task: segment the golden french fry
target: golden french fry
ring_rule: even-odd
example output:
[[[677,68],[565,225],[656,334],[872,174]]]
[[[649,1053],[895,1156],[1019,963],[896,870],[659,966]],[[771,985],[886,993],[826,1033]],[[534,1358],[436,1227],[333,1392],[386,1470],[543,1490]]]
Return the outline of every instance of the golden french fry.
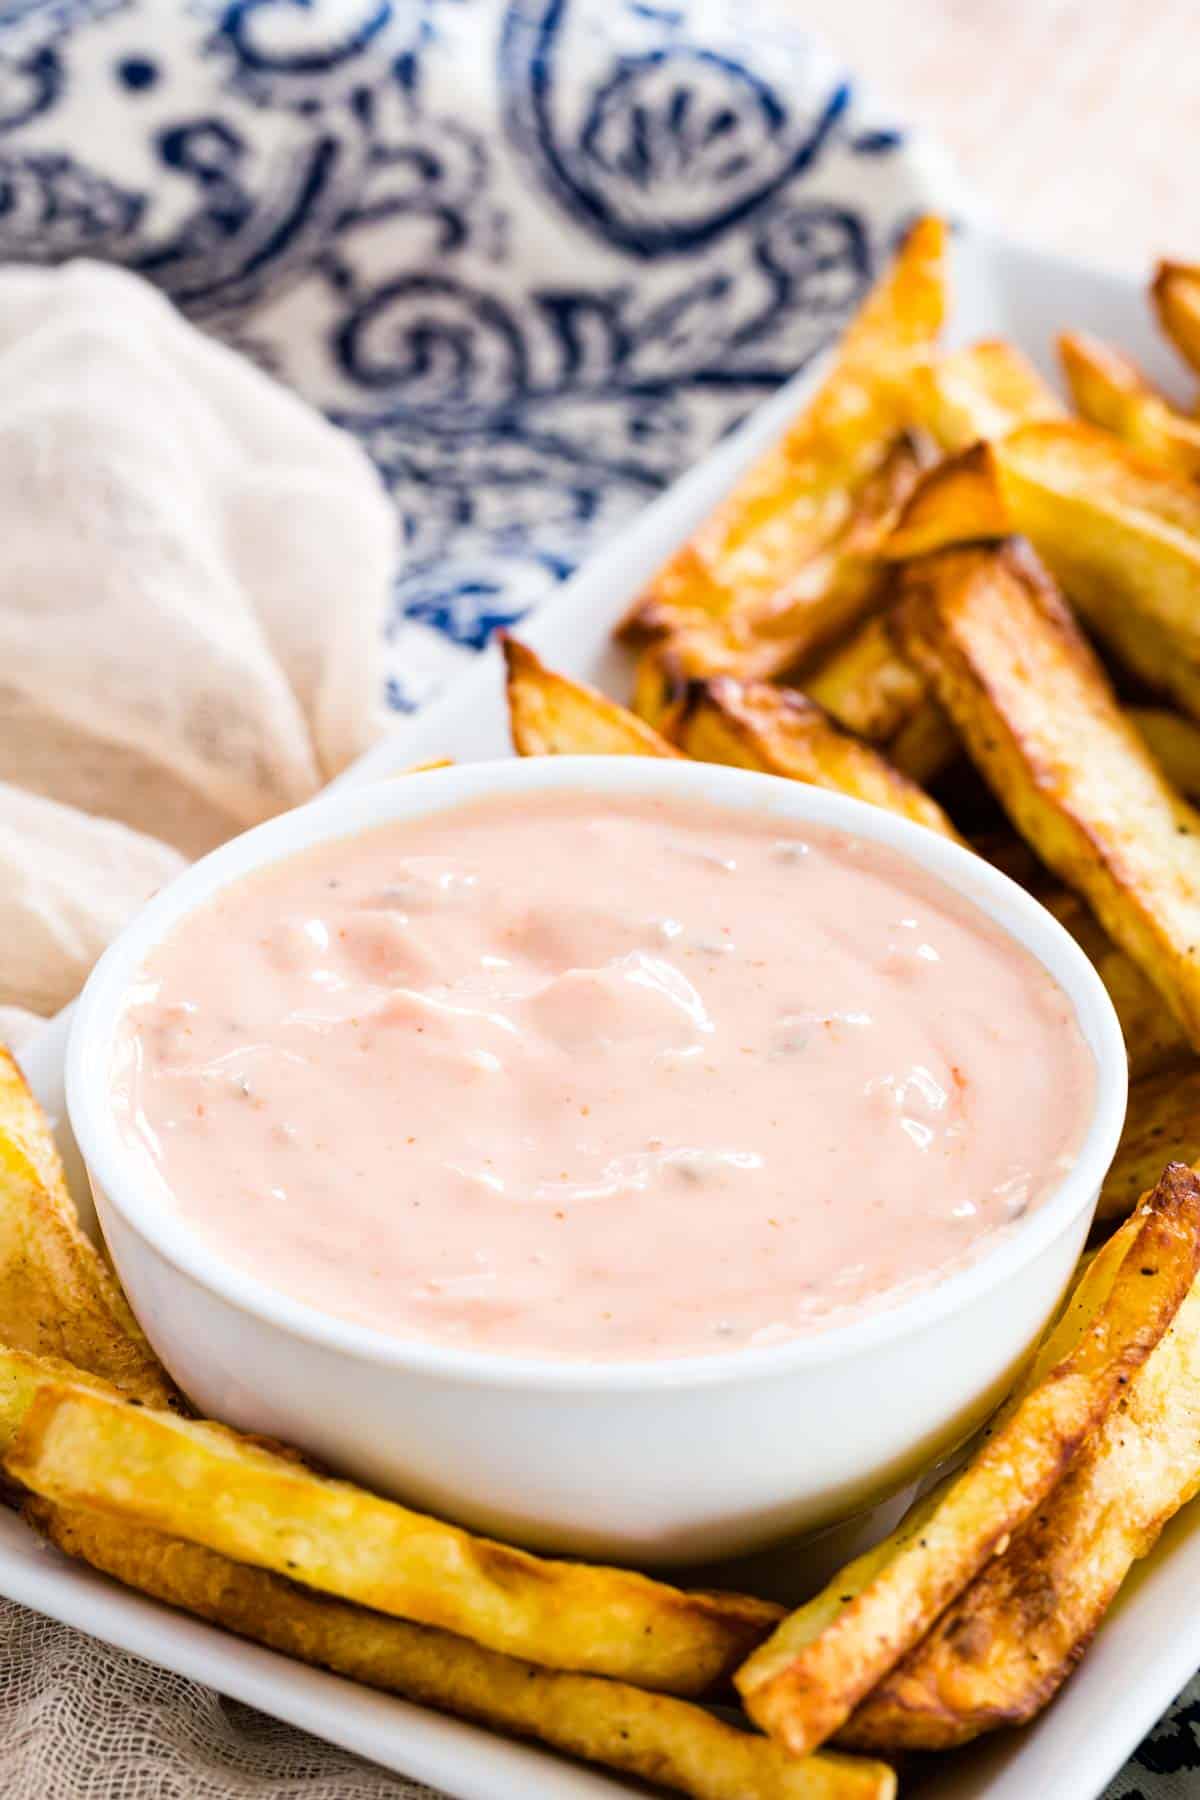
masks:
[[[1133,1081],[1178,1066],[1189,1057],[1188,1043],[1178,1022],[1142,970],[1119,950],[1085,902],[1070,889],[1042,889],[1037,896],[1068,930],[1093,963],[1108,992],[1121,1025]]]
[[[1195,479],[1200,473],[1200,424],[1177,411],[1128,356],[1086,333],[1067,332],[1058,339],[1061,359],[1075,408],[1085,420],[1108,431],[1186,479]]]
[[[797,1761],[764,1738],[745,1732],[684,1701],[596,1677],[552,1671],[490,1651],[448,1633],[391,1619],[301,1589],[255,1569],[234,1566],[208,1551],[129,1524],[115,1534],[99,1516],[76,1512],[66,1522],[35,1501],[26,1511],[60,1549],[137,1589],[268,1647],[377,1688],[704,1800],[893,1800],[896,1778],[884,1765],[831,1753]]]
[[[971,756],[1017,827],[1051,868],[1087,899],[1106,930],[1162,994],[1193,1046],[1200,1046],[1200,815],[1171,788],[1115,698],[1106,676],[1050,580],[1030,552],[1011,546],[943,551],[905,566],[896,621],[905,652],[926,676]]]
[[[1078,421],[1030,425],[943,464],[921,483],[884,548],[885,555],[904,559],[944,547],[1019,532],[1028,537],[1094,632],[1142,679],[1171,696],[1195,718],[1200,712],[1200,486],[1152,462],[1110,434]]]
[[[848,521],[828,548],[781,581],[769,598],[753,606],[742,606],[726,621],[732,652],[724,671],[749,679],[768,678],[781,674],[844,633],[883,599],[886,570],[878,555],[929,461],[910,433],[896,439],[856,497]]]
[[[804,691],[847,729],[876,744],[887,744],[927,702],[928,686],[916,670],[902,658],[893,641],[886,614],[878,614],[869,619],[804,677]]]
[[[803,678],[803,691],[843,727],[877,745],[887,746],[888,761],[913,780],[923,783],[933,779],[954,757],[958,744],[952,728],[930,696],[924,679],[901,656],[893,640],[886,613],[877,613],[867,619]]]
[[[1026,357],[1005,339],[984,340],[934,359],[918,371],[914,379],[915,415],[946,452],[960,452],[980,440],[1003,436],[1021,424],[1064,417],[1063,404]]]
[[[1165,261],[1159,264],[1152,286],[1152,298],[1163,330],[1192,368],[1200,371],[1200,267]]]
[[[957,839],[955,828],[937,803],[867,744],[841,730],[817,705],[800,693],[762,683],[742,684],[726,676],[692,685],[677,727],[677,740],[684,751],[696,760],[733,765],[836,790],[899,814],[942,834]]]
[[[154,1356],[109,1269],[80,1228],[53,1139],[43,1115],[10,1053],[0,1046],[0,1336],[14,1348],[60,1358],[104,1378],[150,1406],[171,1406],[179,1395]]]
[[[1164,708],[1139,707],[1128,709],[1130,717],[1171,783],[1191,800],[1200,800],[1200,725],[1183,715]]]
[[[792,1614],[738,1671],[736,1681],[750,1715],[787,1748],[800,1755],[839,1731],[858,1705],[932,1627],[943,1611],[1040,1506],[1087,1437],[1108,1414],[1178,1312],[1200,1265],[1200,1179],[1180,1168],[1159,1184],[1090,1327],[1043,1377],[1011,1401],[966,1466],[922,1502],[893,1536],[841,1571],[820,1594]]]
[[[899,771],[921,784],[934,780],[952,763],[959,750],[958,737],[946,715],[932,698],[928,698],[914,713],[891,740],[887,747],[888,758]]]
[[[643,593],[626,620],[623,634],[635,642],[674,631],[708,617],[717,619],[769,602],[778,589],[830,543],[849,518],[858,487],[879,466],[893,437],[906,426],[913,370],[927,358],[941,328],[946,302],[946,227],[931,217],[915,225],[895,262],[845,332],[828,374],[798,419],[744,477]]]
[[[629,755],[675,757],[680,753],[648,724],[595,689],[546,668],[531,649],[509,636],[502,641],[507,669],[507,689],[513,745],[522,757],[566,754]]]
[[[1059,1483],[1002,1555],[998,1553],[941,1617],[926,1638],[868,1695],[838,1736],[840,1742],[864,1748],[899,1750],[947,1749],[1000,1726],[1024,1723],[1042,1709],[1073,1670],[1134,1561],[1148,1553],[1167,1520],[1200,1490],[1200,1283],[1194,1282],[1167,1333],[1133,1376],[1122,1401],[1097,1428]]]
[[[907,560],[949,547],[977,542],[1002,540],[1018,531],[1003,491],[995,444],[982,441],[943,462],[921,481],[883,548],[882,555],[895,561]]]
[[[749,680],[774,678],[792,670],[882,602],[888,571],[878,555],[929,459],[907,432],[896,439],[854,497],[846,520],[826,546],[780,580],[766,599],[748,597],[720,615],[678,613],[649,644],[650,651],[662,647],[661,673],[687,680],[725,673]]]
[[[1180,1069],[1171,1069],[1131,1084],[1125,1127],[1118,1150],[1103,1184],[1096,1219],[1103,1221],[1126,1217],[1154,1182],[1157,1172],[1168,1161],[1200,1162],[1200,1066],[1193,1065]]]
[[[669,641],[664,640],[649,645],[639,653],[635,666],[632,711],[669,741],[673,738],[673,725],[690,680],[677,664]]]
[[[380,1611],[439,1627],[552,1667],[602,1674],[670,1692],[703,1693],[720,1681],[780,1616],[780,1608],[744,1596],[689,1593],[626,1571],[544,1559],[479,1537],[308,1469],[219,1425],[186,1421],[34,1370],[14,1352],[0,1352],[0,1425],[10,1436],[4,1466],[25,1487],[58,1505],[78,1506],[196,1544]]]

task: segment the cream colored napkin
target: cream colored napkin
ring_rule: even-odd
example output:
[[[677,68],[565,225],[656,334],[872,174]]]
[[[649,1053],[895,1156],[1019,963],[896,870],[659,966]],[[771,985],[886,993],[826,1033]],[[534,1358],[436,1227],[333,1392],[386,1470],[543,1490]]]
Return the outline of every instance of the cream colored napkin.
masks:
[[[48,1014],[73,995],[103,944],[177,866],[234,833],[307,798],[369,743],[378,729],[376,654],[394,559],[394,517],[371,464],[355,443],[237,354],[200,334],[139,277],[85,261],[56,270],[0,270],[0,970],[0,1003]]]
[[[168,845],[109,820],[101,819],[0,783],[0,942],[5,948],[0,970],[0,1007],[18,1007],[46,1017],[56,1011],[76,994],[96,958],[133,913],[184,865],[185,859]],[[20,1019],[0,1020],[0,1032],[11,1044],[22,1028]]]

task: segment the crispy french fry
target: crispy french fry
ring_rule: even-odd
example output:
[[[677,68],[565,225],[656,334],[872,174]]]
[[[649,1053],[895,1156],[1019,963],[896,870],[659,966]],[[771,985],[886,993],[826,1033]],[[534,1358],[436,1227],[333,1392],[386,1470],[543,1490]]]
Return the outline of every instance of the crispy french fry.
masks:
[[[887,757],[899,771],[921,784],[934,780],[952,763],[959,750],[958,735],[943,711],[932,698],[928,698],[901,728],[887,746]]]
[[[875,744],[887,744],[927,702],[928,689],[923,677],[902,658],[893,641],[886,614],[878,614],[863,623],[856,632],[805,676],[804,691],[847,729]]]
[[[945,463],[922,481],[883,551],[891,557],[907,558],[952,544],[999,538],[1014,530],[1028,537],[1094,632],[1143,680],[1172,696],[1194,718],[1200,710],[1200,486],[1166,470],[1112,436],[1078,420],[1025,426],[996,443],[981,445]]]
[[[697,760],[731,764],[843,791],[898,812],[947,835],[957,835],[942,809],[923,790],[862,742],[839,729],[815,704],[798,693],[761,683],[743,684],[721,675],[708,682],[679,683],[660,709],[660,716],[669,720],[680,749],[660,737],[650,726],[598,692],[546,669],[527,648],[508,638],[509,694],[514,742],[523,754],[586,753],[676,755],[681,752]]]
[[[513,745],[521,756],[566,754],[629,755],[673,757],[680,753],[641,719],[595,689],[546,668],[531,649],[509,636],[502,641],[507,669],[507,692]]]
[[[877,469],[866,480],[846,524],[828,548],[783,580],[767,600],[752,607],[741,607],[728,621],[734,641],[728,671],[748,679],[776,677],[842,634],[883,599],[886,570],[878,554],[930,460],[908,432],[895,439]]]
[[[80,1228],[49,1127],[11,1055],[0,1046],[0,1333],[8,1344],[36,1355],[56,1356],[104,1378],[150,1406],[177,1404],[178,1394],[154,1356],[109,1269]]]
[[[854,498],[847,518],[828,544],[780,581],[765,599],[748,596],[720,615],[677,613],[649,643],[652,650],[661,643],[667,655],[660,669],[684,680],[725,673],[744,679],[771,679],[795,668],[883,601],[887,570],[878,555],[929,459],[912,435],[904,432],[892,444]]]
[[[1060,1482],[1003,1554],[998,1554],[941,1617],[930,1633],[866,1699],[839,1735],[839,1741],[863,1748],[949,1749],[998,1726],[1022,1723],[1040,1711],[1070,1674],[1133,1563],[1149,1551],[1166,1521],[1200,1490],[1200,1283],[1194,1283],[1169,1330],[1131,1380],[1121,1404],[1101,1423]]]
[[[942,463],[921,481],[882,550],[885,557],[901,562],[948,547],[977,542],[1001,540],[1019,530],[1006,501],[994,443],[980,442]]]
[[[1091,1326],[1059,1361],[1008,1406],[965,1467],[926,1498],[890,1538],[839,1573],[819,1595],[791,1615],[739,1670],[736,1679],[749,1713],[775,1738],[798,1755],[812,1749],[841,1729],[853,1711],[913,1646],[1045,1499],[1086,1438],[1104,1419],[1175,1317],[1200,1267],[1200,1181],[1187,1170],[1177,1170],[1157,1188]]]
[[[1200,802],[1200,724],[1167,708],[1129,708],[1129,715],[1171,783],[1191,800]]]
[[[636,715],[670,741],[673,735],[673,726],[690,681],[678,664],[669,641],[651,643],[638,656],[635,668],[632,709]]]
[[[1200,267],[1165,261],[1159,264],[1152,286],[1152,298],[1163,330],[1193,369],[1200,371]]]
[[[1059,339],[1060,358],[1076,410],[1085,420],[1108,431],[1186,479],[1195,479],[1200,473],[1200,424],[1177,411],[1128,356],[1086,333],[1066,332]]]
[[[973,759],[1015,824],[1051,868],[1087,899],[1107,931],[1163,995],[1193,1046],[1200,1046],[1200,814],[1172,790],[1117,702],[1106,676],[1049,579],[1029,551],[1009,546],[943,551],[906,565],[895,622],[906,653],[926,675]]]
[[[691,758],[755,770],[835,790],[896,813],[956,840],[958,835],[942,808],[914,782],[905,777],[867,744],[841,730],[814,702],[797,692],[762,683],[742,684],[728,677],[693,684],[677,728],[679,744]]]
[[[0,1352],[0,1427],[10,1435],[4,1466],[26,1488],[59,1505],[85,1507],[126,1524],[143,1525],[384,1612],[460,1633],[488,1646],[557,1667],[607,1675],[670,1692],[702,1693],[720,1681],[780,1616],[781,1609],[747,1597],[684,1592],[634,1573],[545,1559],[483,1539],[312,1471],[219,1425],[187,1421],[43,1374],[13,1352]]]
[[[1003,436],[1021,424],[1065,416],[1062,403],[1026,357],[1005,339],[984,340],[934,359],[915,373],[914,388],[915,415],[945,451],[960,452],[979,440]]]
[[[1157,1172],[1168,1161],[1200,1162],[1200,1066],[1169,1070],[1131,1084],[1125,1128],[1115,1157],[1103,1185],[1096,1216],[1100,1222],[1126,1217],[1154,1182]]]
[[[886,612],[868,617],[849,637],[803,677],[803,691],[846,729],[875,744],[887,746],[888,761],[913,780],[924,784],[935,776],[954,758],[958,745],[953,729],[930,696],[924,679],[902,658],[893,641]]]
[[[555,1672],[490,1651],[444,1632],[395,1620],[305,1591],[255,1569],[234,1566],[210,1552],[132,1525],[115,1535],[97,1515],[49,1516],[42,1503],[33,1502],[26,1512],[60,1549],[129,1585],[247,1638],[368,1685],[576,1756],[704,1800],[893,1800],[896,1778],[884,1765],[831,1753],[797,1761],[762,1737],[747,1733],[684,1701],[592,1676]]]
[[[1036,1348],[1029,1364],[997,1418],[998,1424],[1047,1378],[1052,1370],[1079,1347],[1086,1333],[1090,1332],[1109,1301],[1130,1249],[1139,1239],[1144,1220],[1130,1216],[1098,1249],[1085,1253],[1077,1266],[1074,1283]]]
[[[1095,966],[1111,998],[1125,1038],[1131,1079],[1138,1079],[1180,1066],[1189,1057],[1188,1044],[1181,1027],[1149,979],[1114,943],[1091,910],[1078,895],[1067,889],[1042,889],[1037,896],[1073,936]],[[1145,1181],[1138,1192],[1152,1184]]]
[[[706,618],[719,618],[769,602],[778,589],[830,543],[848,521],[859,486],[878,468],[893,437],[906,426],[913,370],[927,358],[941,328],[946,302],[946,227],[933,217],[915,225],[895,262],[845,332],[831,368],[812,400],[775,446],[760,459],[643,593],[625,622],[624,635],[637,643]]]

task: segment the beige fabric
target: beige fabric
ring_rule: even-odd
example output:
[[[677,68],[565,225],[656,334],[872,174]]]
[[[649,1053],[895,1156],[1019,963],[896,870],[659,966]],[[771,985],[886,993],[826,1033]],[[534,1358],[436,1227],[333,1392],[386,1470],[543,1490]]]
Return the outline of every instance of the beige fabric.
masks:
[[[0,943],[6,947],[0,962],[0,1006],[27,1009],[36,1014],[50,1015],[73,998],[105,945],[152,894],[184,866],[184,858],[168,845],[123,826],[0,783]],[[21,1030],[21,1021],[14,1019],[12,1043]],[[0,1036],[10,1036],[0,1017]]]
[[[310,795],[365,747],[376,730],[376,653],[394,554],[394,518],[370,463],[354,443],[252,365],[192,327],[144,281],[109,267],[80,262],[59,270],[0,270],[0,775],[0,779],[91,813],[104,813],[193,855]]]
[[[3,1747],[3,1800],[435,1800],[429,1790],[220,1696],[198,1684],[149,1665],[60,1624],[0,1600],[0,1743]]]

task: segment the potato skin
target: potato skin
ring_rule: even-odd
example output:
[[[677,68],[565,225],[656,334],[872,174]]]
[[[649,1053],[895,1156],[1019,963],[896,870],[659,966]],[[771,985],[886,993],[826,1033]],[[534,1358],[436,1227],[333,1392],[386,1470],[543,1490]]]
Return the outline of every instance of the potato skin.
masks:
[[[965,747],[1014,823],[1046,863],[1085,898],[1107,931],[1157,988],[1194,1048],[1200,1048],[1200,814],[1173,790],[1119,704],[1103,670],[1054,584],[1027,545],[1010,540],[999,545],[953,548],[917,558],[901,570],[894,622],[904,653],[919,667],[960,733]]]
[[[871,746],[841,729],[815,702],[797,691],[719,677],[690,685],[675,724],[676,742],[694,759],[742,767],[838,791],[904,816],[945,836],[961,840],[943,809],[915,782],[902,773]]]
[[[1084,1446],[1119,1411],[1134,1377],[1164,1338],[1192,1290],[1200,1264],[1200,1178],[1184,1165],[1171,1165],[1144,1206],[1092,1263],[1026,1376],[965,1464],[920,1501],[891,1536],[840,1571],[822,1591],[793,1612],[739,1669],[735,1681],[750,1715],[795,1755],[856,1727],[849,1724],[975,1581],[1003,1560],[1017,1534],[1046,1511],[1049,1499]]]
[[[1121,1399],[1026,1526],[958,1598],[924,1639],[865,1700],[839,1735],[839,1742],[862,1750],[947,1750],[997,1727],[1021,1724],[1041,1711],[1079,1662],[1131,1565],[1150,1550],[1165,1522],[1200,1490],[1200,1284],[1194,1281],[1170,1328],[1132,1379]],[[1172,1164],[1159,1184],[1183,1194],[1192,1172]]]
[[[530,648],[508,634],[501,640],[505,659],[511,736],[517,753],[525,757],[564,754],[631,755],[674,758],[680,753],[651,725],[594,688],[548,669]]]

